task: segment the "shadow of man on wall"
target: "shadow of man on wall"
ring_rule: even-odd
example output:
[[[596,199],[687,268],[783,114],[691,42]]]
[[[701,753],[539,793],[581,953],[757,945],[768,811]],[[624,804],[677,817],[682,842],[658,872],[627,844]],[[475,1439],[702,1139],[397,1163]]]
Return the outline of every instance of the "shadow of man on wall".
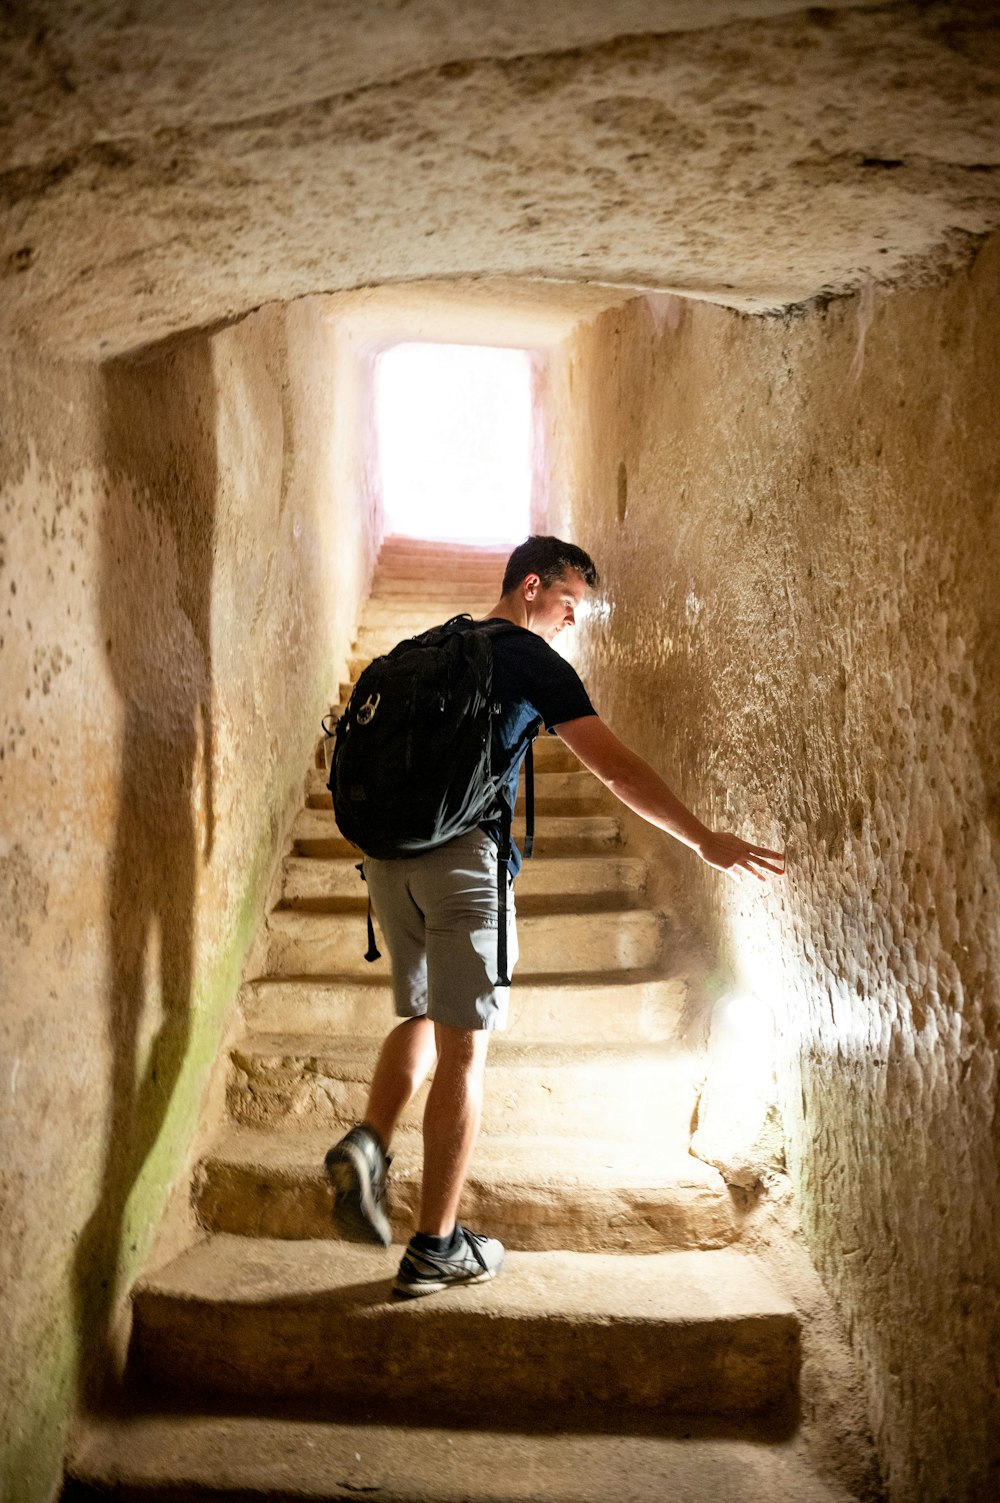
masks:
[[[117,1317],[123,1273],[135,1266],[143,1214],[142,1204],[128,1205],[160,1133],[185,1060],[191,1034],[198,867],[210,857],[214,834],[211,615],[218,468],[215,437],[216,395],[209,342],[201,336],[174,343],[135,359],[110,362],[103,370],[103,439],[106,486],[97,595],[107,660],[120,700],[120,765],[115,823],[108,859],[107,1004],[108,1094],[101,1193],[76,1250],[75,1291],[85,1401],[94,1404],[107,1394],[120,1359]]]

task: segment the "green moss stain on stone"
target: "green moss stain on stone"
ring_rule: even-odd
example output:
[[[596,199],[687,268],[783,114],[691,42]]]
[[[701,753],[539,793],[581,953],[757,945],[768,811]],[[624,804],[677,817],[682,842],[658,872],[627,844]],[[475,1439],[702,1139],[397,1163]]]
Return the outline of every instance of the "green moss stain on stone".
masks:
[[[51,1308],[33,1343],[37,1361],[29,1370],[24,1371],[3,1423],[7,1433],[4,1454],[0,1459],[0,1496],[4,1503],[48,1503],[61,1472],[66,1440],[66,1431],[75,1396],[79,1352],[67,1302],[64,1298],[56,1309]]]
[[[50,1503],[61,1474],[70,1421],[84,1375],[93,1373],[94,1387],[107,1357],[103,1347],[109,1322],[144,1266],[170,1193],[186,1165],[208,1081],[238,989],[247,953],[261,919],[276,855],[276,835],[283,825],[282,815],[301,788],[303,761],[298,753],[280,769],[253,856],[248,863],[226,936],[214,949],[210,962],[195,966],[182,1051],[176,1061],[163,1060],[169,1092],[161,1101],[151,1094],[148,1106],[163,1111],[140,1164],[110,1146],[107,1169],[117,1169],[123,1178],[103,1186],[98,1205],[69,1257],[70,1269],[61,1288],[39,1302],[40,1319],[21,1345],[33,1353],[3,1424],[3,1448],[0,1457],[0,1498],[5,1503]],[[155,1042],[146,1066],[147,1075],[158,1071]],[[318,692],[314,701],[322,706],[327,696]]]

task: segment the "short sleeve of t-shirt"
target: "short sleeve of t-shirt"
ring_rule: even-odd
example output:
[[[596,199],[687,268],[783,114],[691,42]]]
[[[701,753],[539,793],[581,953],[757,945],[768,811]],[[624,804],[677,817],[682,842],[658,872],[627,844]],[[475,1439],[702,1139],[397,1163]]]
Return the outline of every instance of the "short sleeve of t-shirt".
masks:
[[[493,637],[493,683],[495,696],[502,708],[496,729],[499,754],[510,754],[522,743],[527,732],[540,718],[549,731],[563,722],[597,714],[577,671],[540,637],[523,627]],[[512,768],[505,789],[506,802],[513,810],[522,756]],[[500,826],[498,820],[487,820],[481,827],[500,845]],[[520,854],[515,845],[510,864],[511,875],[515,875],[520,866]]]
[[[538,635],[525,629],[517,629],[495,637],[493,644],[494,670],[494,689],[505,710],[504,720],[510,719],[510,711],[524,704],[527,716],[515,712],[516,720],[542,718],[548,731],[562,722],[597,714],[577,671]],[[525,725],[517,726],[515,735],[523,733]],[[511,746],[515,743],[504,735],[505,744]]]

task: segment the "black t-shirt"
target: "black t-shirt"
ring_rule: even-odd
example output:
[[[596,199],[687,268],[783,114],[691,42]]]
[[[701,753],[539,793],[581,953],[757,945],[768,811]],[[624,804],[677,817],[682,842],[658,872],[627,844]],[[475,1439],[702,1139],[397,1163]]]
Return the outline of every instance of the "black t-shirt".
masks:
[[[549,732],[559,724],[597,713],[576,670],[541,637],[525,628],[518,628],[493,638],[494,688],[502,709],[496,731],[499,744],[495,754],[501,759],[521,743],[529,727],[541,719]],[[509,805],[513,810],[523,753],[511,771],[505,792]],[[485,821],[481,826],[499,845],[501,837],[500,822]],[[521,864],[521,855],[514,845],[509,870],[516,876]]]

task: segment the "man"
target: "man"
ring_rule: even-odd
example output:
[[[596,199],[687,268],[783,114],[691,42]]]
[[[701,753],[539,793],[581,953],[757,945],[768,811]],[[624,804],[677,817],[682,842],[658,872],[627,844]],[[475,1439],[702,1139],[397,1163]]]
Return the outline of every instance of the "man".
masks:
[[[395,1009],[402,1021],[387,1036],[375,1070],[364,1119],[327,1153],[326,1169],[335,1190],[334,1220],[344,1235],[391,1245],[391,1231],[385,1207],[389,1147],[400,1115],[433,1066],[434,1073],[423,1117],[424,1160],[418,1227],[406,1250],[393,1287],[397,1296],[414,1297],[493,1278],[504,1262],[501,1242],[466,1229],[457,1221],[457,1210],[480,1123],[489,1032],[505,1027],[510,988],[497,985],[497,872],[499,820],[473,829],[428,854],[393,860],[364,859],[364,874],[391,958]],[[695,850],[707,864],[737,876],[783,872],[783,856],[727,833],[710,831],[677,798],[648,763],[627,748],[599,718],[576,671],[550,646],[561,631],[574,624],[576,610],[598,578],[593,562],[582,549],[553,537],[531,537],[510,555],[497,605],[486,619],[503,619],[521,629],[493,638],[494,684],[502,709],[497,736],[511,752],[539,717],[627,807]],[[508,914],[509,969],[517,958],[512,902]],[[514,767],[505,795],[513,808],[519,768]],[[513,881],[521,859],[515,850],[509,881]]]

